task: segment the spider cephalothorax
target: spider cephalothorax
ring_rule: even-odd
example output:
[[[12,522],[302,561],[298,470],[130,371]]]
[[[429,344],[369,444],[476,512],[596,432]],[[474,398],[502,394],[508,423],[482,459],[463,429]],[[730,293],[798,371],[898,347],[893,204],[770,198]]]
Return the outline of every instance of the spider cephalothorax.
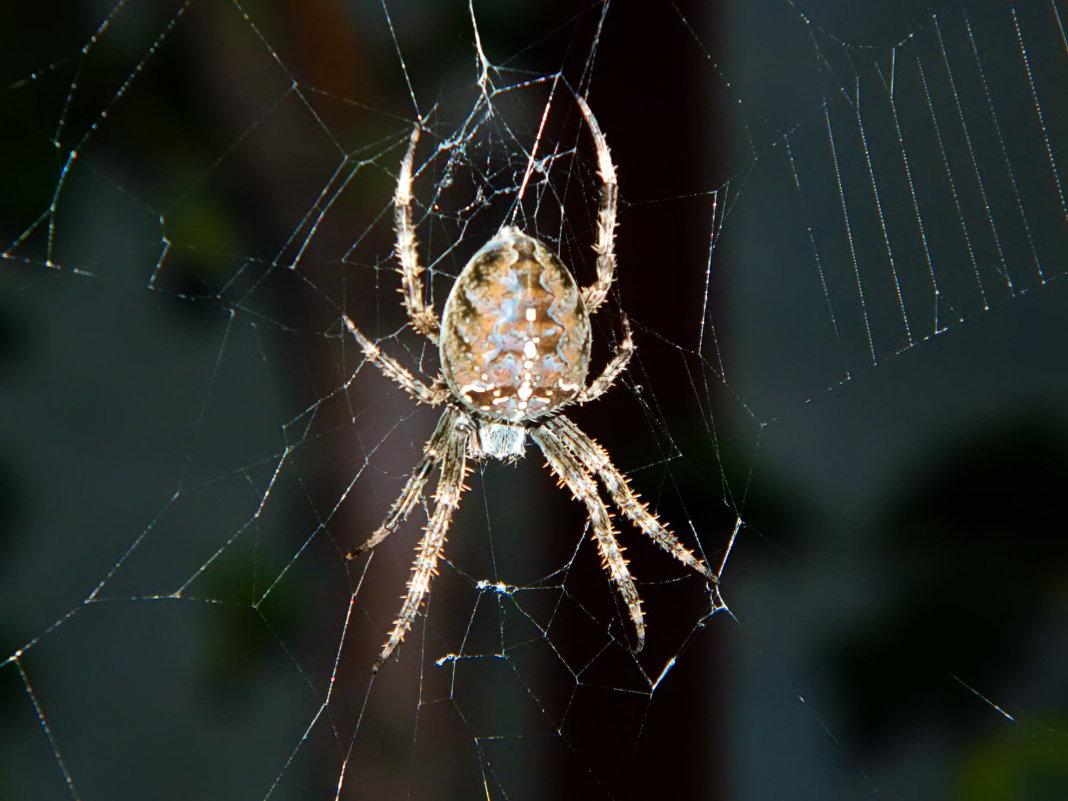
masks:
[[[362,334],[347,316],[344,321],[368,359],[420,402],[446,407],[418,463],[381,526],[348,559],[375,547],[402,523],[417,503],[433,468],[440,469],[436,505],[417,550],[401,611],[373,669],[377,670],[404,638],[426,597],[468,469],[467,460],[491,457],[512,460],[521,457],[528,434],[542,450],[552,471],[585,507],[604,566],[627,606],[637,637],[635,651],[643,648],[645,632],[641,601],[596,482],[598,478],[617,509],[661,548],[709,580],[716,581],[710,570],[646,509],[602,447],[558,411],[568,403],[587,403],[605,392],[625,368],[634,350],[628,326],[616,353],[597,379],[586,385],[590,356],[590,317],[603,303],[615,274],[614,235],[617,199],[616,174],[605,139],[584,98],[577,103],[594,139],[603,186],[595,243],[597,279],[581,290],[564,264],[541,242],[508,225],[474,255],[457,278],[446,301],[442,321],[424,301],[411,208],[412,166],[421,128],[415,126],[401,167],[394,199],[398,259],[405,305],[414,328],[440,346],[442,376],[427,386]]]

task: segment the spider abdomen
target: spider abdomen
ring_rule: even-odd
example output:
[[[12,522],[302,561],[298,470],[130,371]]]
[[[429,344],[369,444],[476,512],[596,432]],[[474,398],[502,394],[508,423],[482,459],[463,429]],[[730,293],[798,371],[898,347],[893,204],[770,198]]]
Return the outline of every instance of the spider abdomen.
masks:
[[[440,344],[442,371],[453,395],[472,412],[486,419],[515,422],[537,419],[572,400],[584,385],[590,358],[590,321],[578,286],[567,268],[539,241],[507,226],[470,260],[454,284],[444,307]]]

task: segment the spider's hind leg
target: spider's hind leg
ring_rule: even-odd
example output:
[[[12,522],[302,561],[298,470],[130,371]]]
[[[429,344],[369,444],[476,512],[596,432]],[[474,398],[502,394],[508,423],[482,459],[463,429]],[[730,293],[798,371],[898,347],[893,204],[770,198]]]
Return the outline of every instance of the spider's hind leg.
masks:
[[[580,110],[593,138],[597,153],[598,169],[602,182],[601,205],[598,213],[595,245],[597,277],[593,284],[583,290],[583,298],[587,310],[591,315],[600,307],[606,298],[615,274],[616,260],[614,248],[615,230],[617,224],[618,184],[615,166],[612,161],[606,139],[585,99],[576,94]]]
[[[394,196],[394,219],[397,238],[395,249],[402,281],[402,290],[405,308],[415,330],[437,344],[440,331],[440,322],[432,305],[426,304],[423,298],[424,289],[421,278],[423,270],[418,257],[418,245],[413,224],[411,207],[413,198],[412,188],[414,156],[421,132],[421,124],[417,123],[411,134],[407,151],[402,161]]]

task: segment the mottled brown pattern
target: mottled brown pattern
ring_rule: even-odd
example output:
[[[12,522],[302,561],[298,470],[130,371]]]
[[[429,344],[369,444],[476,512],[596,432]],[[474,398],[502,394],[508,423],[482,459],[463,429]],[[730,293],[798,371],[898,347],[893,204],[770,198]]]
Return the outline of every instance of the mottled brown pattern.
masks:
[[[434,469],[439,472],[434,508],[416,552],[402,608],[372,669],[377,671],[404,639],[428,595],[471,461],[494,458],[512,462],[523,456],[528,435],[539,446],[551,469],[574,497],[586,505],[591,529],[606,570],[626,606],[635,630],[635,652],[644,647],[645,625],[640,596],[613,526],[612,514],[601,495],[602,486],[618,512],[636,525],[652,542],[714,586],[719,578],[650,512],[611,461],[606,451],[557,410],[567,402],[589,403],[607,392],[626,368],[634,350],[630,327],[623,317],[623,335],[616,352],[596,378],[586,385],[590,354],[590,315],[604,303],[615,274],[614,236],[618,190],[615,171],[605,138],[583,97],[575,97],[595,143],[602,193],[594,241],[596,280],[580,291],[565,265],[539,241],[512,227],[505,227],[471,259],[453,285],[440,322],[425,298],[411,207],[414,156],[422,128],[415,126],[401,165],[394,201],[398,261],[406,310],[415,330],[440,347],[442,373],[427,385],[362,333],[347,316],[343,321],[368,360],[422,404],[445,406],[439,424],[382,524],[362,546],[346,555],[350,560],[378,545],[401,525],[416,506]]]
[[[546,415],[575,398],[584,385],[590,358],[590,325],[581,292],[569,271],[542,243],[513,228],[505,228],[473,257],[457,279],[445,305],[440,343],[443,374],[453,395],[471,412],[492,420],[517,422]]]

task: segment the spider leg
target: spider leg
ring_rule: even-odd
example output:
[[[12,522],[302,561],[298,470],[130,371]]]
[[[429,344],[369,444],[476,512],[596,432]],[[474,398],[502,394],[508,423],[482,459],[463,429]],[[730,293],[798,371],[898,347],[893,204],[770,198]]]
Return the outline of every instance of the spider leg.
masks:
[[[542,450],[550,467],[563,486],[567,486],[574,497],[586,505],[591,526],[604,567],[625,602],[636,633],[635,653],[643,648],[645,640],[645,628],[640,597],[623,555],[624,549],[620,546],[613,530],[609,512],[598,493],[596,484],[589,472],[567,448],[551,427],[546,424],[533,429],[531,436]]]
[[[402,491],[393,504],[379,528],[363,543],[345,556],[346,560],[352,560],[375,547],[396,530],[408,517],[420,496],[433,466],[439,462],[455,423],[455,413],[450,407],[441,417],[433,434],[424,447],[423,454],[413,470]]]
[[[437,344],[440,328],[440,323],[433,307],[424,303],[421,276],[423,269],[419,264],[417,239],[412,221],[412,179],[414,155],[422,131],[418,122],[411,134],[407,151],[401,163],[394,199],[394,216],[397,239],[395,249],[402,281],[402,292],[406,310],[415,330]]]
[[[392,357],[382,352],[380,348],[363,334],[354,324],[348,316],[343,316],[344,323],[359,344],[366,357],[386,375],[417,400],[430,405],[438,405],[448,397],[447,389],[436,384],[432,388],[418,379]]]
[[[623,321],[624,333],[623,340],[619,343],[616,353],[605,367],[600,376],[580,391],[576,399],[576,403],[586,403],[599,397],[611,387],[619,376],[626,368],[635,350],[631,330],[627,319],[624,315]]]
[[[582,431],[574,422],[563,416],[557,416],[545,423],[544,427],[551,430],[575,456],[585,469],[598,476],[621,513],[629,519],[658,546],[682,563],[713,582],[718,580],[703,561],[699,559],[669,530],[648,509],[631,488],[625,477],[619,472],[602,446]]]
[[[606,139],[585,99],[577,94],[576,99],[586,123],[592,134],[596,148],[599,173],[602,180],[601,205],[598,213],[595,245],[597,277],[593,284],[583,290],[583,298],[587,311],[592,315],[605,301],[610,286],[614,278],[616,263],[614,248],[615,228],[617,224],[618,185],[615,167],[612,161]]]
[[[466,458],[470,432],[465,425],[460,425],[460,415],[450,408],[443,415],[443,424],[448,421],[444,436],[444,447],[439,459],[441,474],[435,495],[436,505],[417,548],[403,604],[389,636],[372,668],[375,673],[403,640],[419,611],[428,592],[430,583],[437,570],[437,563],[443,550],[450,522],[465,487],[464,482],[467,472]]]

